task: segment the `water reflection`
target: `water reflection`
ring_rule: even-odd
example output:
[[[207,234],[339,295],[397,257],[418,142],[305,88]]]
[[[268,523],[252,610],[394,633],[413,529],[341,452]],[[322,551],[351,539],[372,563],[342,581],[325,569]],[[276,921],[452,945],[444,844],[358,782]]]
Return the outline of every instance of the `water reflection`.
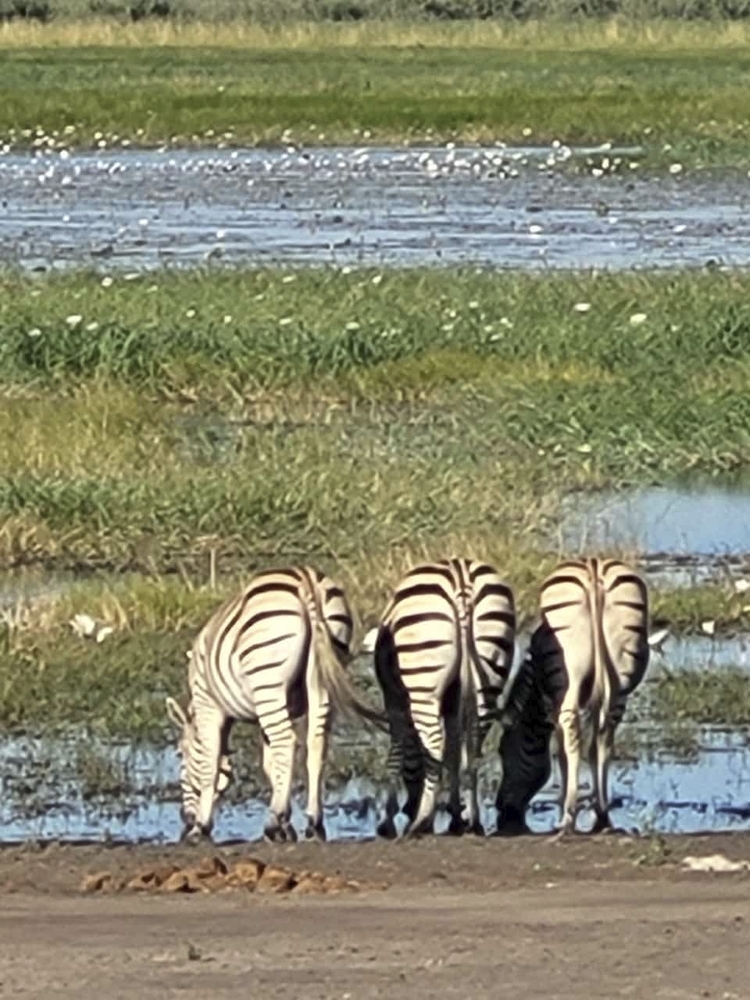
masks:
[[[566,147],[510,149],[499,145],[485,148],[174,151],[113,151],[97,154],[73,153],[64,160],[52,153],[1,156],[0,261],[30,269],[79,265],[136,269],[207,262],[252,263],[411,265],[472,262],[512,268],[635,268],[700,266],[710,262],[734,266],[750,264],[750,214],[746,212],[747,182],[729,177],[640,177],[627,166],[638,150],[571,150]],[[595,176],[585,162],[586,153],[622,165],[622,175]],[[580,174],[568,170],[571,159],[584,164]]]
[[[734,553],[750,553],[750,488],[747,483],[733,484],[662,487],[651,487],[632,491],[574,498],[563,527],[563,543],[572,550],[591,548],[620,548],[645,553],[661,553],[712,556]]]
[[[99,747],[115,768],[126,765],[127,785],[117,796],[92,795],[76,763],[78,751],[75,745],[28,740],[6,741],[0,748],[0,772],[4,777],[4,794],[0,807],[0,841],[13,842],[30,838],[75,840],[112,838],[116,840],[174,842],[181,832],[178,803],[176,755],[172,749],[131,751],[128,747]],[[747,732],[705,728],[702,732],[697,757],[687,762],[662,753],[650,759],[617,762],[612,771],[613,819],[618,826],[647,832],[680,833],[727,830],[750,830],[750,737]],[[355,778],[327,795],[325,815],[329,839],[360,839],[374,837],[384,790],[367,778]],[[253,840],[261,838],[266,812],[265,800],[249,796],[246,802],[223,805],[215,831],[217,840]],[[559,773],[556,763],[549,783],[531,806],[528,823],[535,832],[551,831],[557,818],[555,802],[559,792]],[[496,818],[493,801],[500,769],[496,759],[481,767],[482,822],[491,830]],[[304,830],[305,823],[300,800],[294,800],[293,820],[298,830]],[[442,809],[435,820],[438,833],[446,831],[448,814]],[[583,829],[591,820],[584,812],[579,823]],[[586,771],[582,787],[586,791]]]

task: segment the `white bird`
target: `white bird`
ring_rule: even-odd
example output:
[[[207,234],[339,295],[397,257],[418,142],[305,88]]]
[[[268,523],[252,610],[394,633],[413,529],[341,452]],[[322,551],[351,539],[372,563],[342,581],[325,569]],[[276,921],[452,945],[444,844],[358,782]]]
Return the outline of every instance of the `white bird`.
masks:
[[[712,637],[715,635],[716,624],[715,620],[706,620],[701,623],[701,628],[704,633]]]
[[[100,643],[109,635],[113,633],[114,629],[110,626],[96,621],[93,617],[85,613],[79,613],[74,616],[69,623],[73,631],[79,638],[90,639]]]
[[[648,645],[657,652],[661,654],[664,643],[670,634],[670,630],[667,626],[656,631],[648,636]]]

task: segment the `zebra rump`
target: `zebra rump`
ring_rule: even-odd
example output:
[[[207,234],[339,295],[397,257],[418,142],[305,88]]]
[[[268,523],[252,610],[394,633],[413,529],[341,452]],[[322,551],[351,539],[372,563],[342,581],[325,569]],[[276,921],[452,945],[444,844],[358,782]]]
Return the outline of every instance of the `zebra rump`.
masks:
[[[382,617],[375,642],[375,672],[384,696],[391,738],[388,766],[390,781],[385,817],[377,829],[380,836],[393,837],[397,834],[394,819],[398,812],[398,782],[402,776],[408,793],[405,808],[409,835],[431,831],[442,765],[449,770],[451,832],[480,831],[476,784],[476,758],[487,730],[497,714],[497,705],[514,655],[515,613],[512,591],[493,567],[481,562],[457,558],[416,566],[401,579]],[[462,819],[460,784],[462,756],[469,783],[468,821]]]
[[[291,823],[291,788],[296,741],[295,723],[307,716],[308,835],[325,839],[322,817],[322,775],[333,710],[363,717],[385,728],[384,717],[360,700],[344,669],[351,656],[352,616],[344,591],[330,578],[310,567],[294,566],[258,573],[243,591],[220,607],[201,630],[194,643],[188,669],[190,700],[187,712],[176,711],[174,699],[168,699],[168,713],[180,729],[182,809],[185,836],[197,837],[211,833],[214,809],[228,779],[229,732],[236,719],[260,723],[264,770],[272,788],[271,817],[264,830],[269,839],[297,839]]]
[[[610,827],[607,782],[616,728],[623,716],[627,697],[640,685],[648,665],[648,591],[644,580],[635,570],[617,559],[565,561],[543,581],[540,593],[541,620],[532,636],[529,651],[513,687],[505,715],[507,725],[500,747],[504,776],[497,796],[498,832],[509,833],[525,830],[525,807],[550,776],[550,736],[555,729],[563,781],[561,833],[571,832],[575,824],[582,745],[581,722],[588,722],[591,730],[588,753],[592,774],[596,831]]]

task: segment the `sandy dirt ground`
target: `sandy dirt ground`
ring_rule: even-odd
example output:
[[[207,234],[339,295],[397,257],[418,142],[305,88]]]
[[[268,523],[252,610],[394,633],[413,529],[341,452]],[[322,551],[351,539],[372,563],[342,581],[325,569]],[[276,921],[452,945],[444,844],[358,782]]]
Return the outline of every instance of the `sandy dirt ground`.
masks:
[[[431,838],[414,843],[304,844],[285,847],[262,845],[218,845],[213,848],[36,846],[0,849],[0,996],[100,998],[229,997],[303,996],[308,1000],[352,1000],[374,998],[603,998],[629,997],[658,1000],[750,998],[750,873],[710,874],[683,871],[682,858],[720,853],[731,859],[750,859],[750,834],[644,839],[613,836],[551,843],[548,837],[465,839]],[[107,871],[117,878],[164,862],[193,864],[208,851],[230,862],[251,856],[300,870],[310,868],[388,886],[326,895],[273,894],[236,889],[215,894],[83,893],[80,886],[87,873]]]

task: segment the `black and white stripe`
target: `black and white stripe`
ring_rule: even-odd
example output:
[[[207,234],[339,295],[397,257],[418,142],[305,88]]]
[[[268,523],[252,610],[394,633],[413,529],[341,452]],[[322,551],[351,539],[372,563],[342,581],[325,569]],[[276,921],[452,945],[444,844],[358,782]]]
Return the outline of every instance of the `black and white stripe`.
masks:
[[[648,629],[648,593],[645,581],[633,568],[616,559],[588,559],[563,562],[542,584],[540,594],[541,621],[532,635],[529,651],[513,684],[504,713],[508,723],[500,748],[503,764],[503,777],[497,799],[499,832],[513,832],[525,828],[524,813],[529,801],[545,783],[550,773],[549,749],[552,732],[556,729],[562,777],[562,834],[574,830],[582,749],[581,723],[588,719],[592,728],[589,752],[594,794],[595,832],[609,827],[608,771],[613,751],[615,729],[623,717],[627,698],[643,680],[649,660]]]
[[[308,836],[325,837],[322,819],[322,773],[333,707],[343,711],[352,710],[375,721],[384,721],[359,700],[343,668],[350,658],[353,627],[351,611],[342,588],[329,577],[310,567],[296,566],[258,573],[244,590],[217,610],[195,639],[189,666],[190,706],[185,714],[172,698],[167,700],[170,717],[180,726],[181,780],[185,836],[210,833],[215,805],[228,780],[228,735],[234,720],[259,722],[263,740],[263,768],[272,786],[271,815],[265,831],[269,839],[296,839],[290,822],[293,763],[296,740],[293,722],[307,715]]]
[[[461,816],[460,777],[462,762],[469,775],[468,829],[480,831],[477,798],[476,757],[493,718],[514,656],[515,614],[513,593],[494,568],[482,562],[456,558],[414,567],[399,583],[381,619],[375,644],[375,669],[385,700],[391,737],[389,769],[391,781],[384,818],[377,831],[383,836],[396,836],[394,818],[398,812],[397,783],[402,775],[407,789],[406,813],[412,834],[432,829],[440,772],[444,763],[449,771],[451,831],[462,832],[465,827]]]

